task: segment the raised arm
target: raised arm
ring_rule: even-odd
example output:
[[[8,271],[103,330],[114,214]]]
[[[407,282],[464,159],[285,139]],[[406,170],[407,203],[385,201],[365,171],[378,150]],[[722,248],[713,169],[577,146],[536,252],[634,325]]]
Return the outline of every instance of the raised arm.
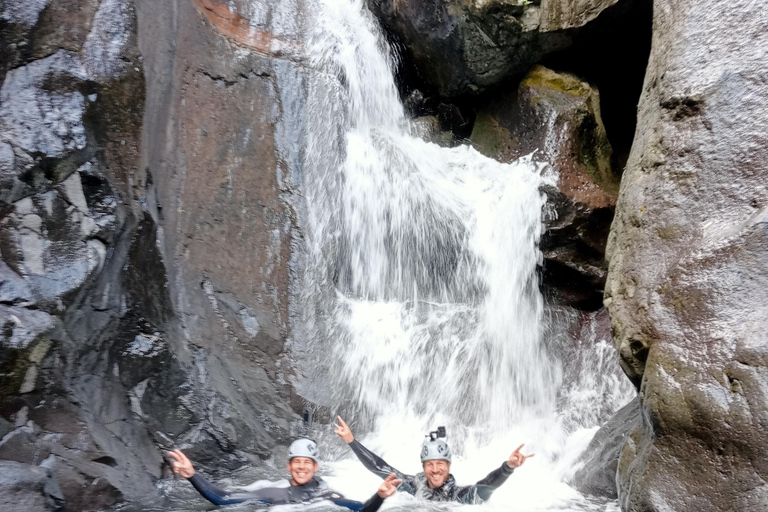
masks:
[[[338,424],[335,425],[336,429],[335,432],[340,438],[346,442],[358,458],[368,470],[384,479],[388,478],[390,474],[395,474],[397,478],[402,481],[398,488],[400,491],[414,494],[413,485],[414,477],[403,473],[390,465],[380,457],[369,450],[359,442],[355,440],[350,429],[341,417],[337,415]]]
[[[193,486],[202,496],[215,505],[227,505],[236,504],[251,500],[260,501],[269,504],[274,502],[268,498],[270,491],[278,491],[278,489],[262,489],[250,492],[240,492],[230,493],[214,485],[206,480],[203,476],[196,472],[190,460],[179,450],[174,450],[167,453],[173,459],[171,464],[174,473],[188,479]]]

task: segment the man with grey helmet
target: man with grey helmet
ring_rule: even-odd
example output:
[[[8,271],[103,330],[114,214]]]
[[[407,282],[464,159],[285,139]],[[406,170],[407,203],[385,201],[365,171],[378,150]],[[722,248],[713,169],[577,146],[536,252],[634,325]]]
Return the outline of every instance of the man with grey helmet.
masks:
[[[445,430],[442,426],[436,432],[431,432],[422,445],[420,455],[423,472],[416,475],[407,475],[394,468],[382,459],[355,440],[351,430],[339,415],[335,433],[345,441],[368,470],[384,478],[394,473],[402,482],[397,489],[431,501],[456,501],[470,504],[482,502],[490,498],[491,494],[506,481],[509,476],[529,458],[536,454],[524,455],[520,452],[523,445],[519,446],[503,464],[472,486],[458,486],[450,470],[452,455],[450,447],[441,437],[445,437]]]
[[[243,491],[227,492],[211,484],[195,470],[190,460],[179,449],[168,452],[172,460],[173,472],[187,478],[201,495],[216,505],[227,505],[241,503],[247,501],[258,501],[271,505],[314,502],[327,500],[355,511],[370,512],[377,511],[385,499],[395,493],[397,485],[403,482],[394,474],[388,475],[376,493],[365,503],[349,500],[332,490],[324,480],[316,475],[318,468],[318,451],[316,443],[311,439],[301,438],[294,441],[289,447],[287,467],[291,476],[288,486],[263,488],[253,491]]]

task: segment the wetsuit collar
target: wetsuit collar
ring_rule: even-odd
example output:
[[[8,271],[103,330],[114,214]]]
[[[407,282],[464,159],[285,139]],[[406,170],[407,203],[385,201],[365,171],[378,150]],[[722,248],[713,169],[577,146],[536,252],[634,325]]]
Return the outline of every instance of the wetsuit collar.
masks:
[[[318,487],[322,481],[322,479],[316,475],[314,475],[311,480],[304,484],[294,484],[292,478],[287,479],[291,487],[298,487],[310,489],[313,488]]]

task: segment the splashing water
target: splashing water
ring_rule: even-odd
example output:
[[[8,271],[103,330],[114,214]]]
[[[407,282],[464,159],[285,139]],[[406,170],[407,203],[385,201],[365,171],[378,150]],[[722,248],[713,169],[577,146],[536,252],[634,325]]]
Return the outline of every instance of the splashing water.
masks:
[[[546,180],[543,166],[527,157],[509,165],[486,158],[467,145],[449,149],[421,140],[404,111],[393,79],[394,59],[363,0],[318,0],[311,10],[307,51],[310,66],[323,74],[308,83],[306,140],[302,163],[308,257],[300,302],[300,322],[309,342],[297,358],[313,369],[298,387],[303,396],[345,414],[359,439],[400,470],[412,474],[420,471],[417,454],[424,433],[444,423],[456,455],[451,469],[460,484],[471,484],[502,463],[524,441],[528,452],[537,452],[493,497],[488,506],[514,510],[617,510],[616,504],[587,499],[563,483],[574,473],[576,460],[601,421],[630,396],[629,386],[621,385],[608,410],[590,415],[582,411],[605,384],[597,372],[602,368],[583,362],[581,375],[564,384],[562,358],[549,352],[542,341],[545,309],[536,278],[543,197],[539,188]],[[342,459],[326,465],[332,485],[349,496],[365,500],[376,488],[379,481],[345,450]],[[585,344],[578,357],[603,361],[607,344]],[[387,504],[424,509],[408,495],[399,495]],[[322,442],[328,451],[342,442],[331,437]]]

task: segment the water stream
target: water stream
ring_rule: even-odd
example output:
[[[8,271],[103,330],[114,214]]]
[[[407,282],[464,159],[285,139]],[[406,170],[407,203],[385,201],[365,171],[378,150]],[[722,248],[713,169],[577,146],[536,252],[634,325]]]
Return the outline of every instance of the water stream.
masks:
[[[294,339],[286,346],[296,365],[296,386],[301,395],[348,420],[358,439],[400,470],[413,474],[420,471],[419,448],[426,432],[444,424],[455,455],[451,470],[460,485],[472,484],[505,461],[515,447],[525,442],[525,453],[537,453],[498,490],[482,510],[543,511],[618,511],[617,503],[585,497],[566,484],[577,468],[575,463],[599,425],[633,396],[630,384],[620,376],[611,344],[589,332],[576,342],[567,330],[576,313],[546,306],[539,291],[537,268],[542,259],[536,245],[542,232],[543,182],[553,181],[552,171],[528,157],[508,165],[486,158],[466,144],[450,149],[425,141],[405,112],[394,81],[395,58],[363,0],[312,0],[306,10],[304,64],[314,71],[304,75],[289,64],[275,64],[284,118],[277,127],[278,153],[300,172],[291,177],[304,199],[297,207],[306,251],[295,288]],[[314,430],[324,455],[321,472],[334,488],[353,499],[366,500],[381,481],[365,470],[327,424],[317,424]],[[400,492],[384,504],[387,509],[413,510],[478,507],[420,502]],[[164,483],[175,500],[200,499],[186,482]],[[282,468],[266,465],[250,476],[278,480]],[[251,511],[251,504],[230,508]],[[234,475],[235,484],[247,477]]]
[[[302,307],[313,337],[308,349],[313,366],[303,387],[304,394],[346,417],[360,440],[397,468],[411,474],[421,471],[417,454],[425,433],[444,424],[456,454],[451,470],[460,484],[471,484],[496,467],[521,443],[537,454],[498,491],[487,506],[507,510],[618,510],[615,503],[585,498],[565,483],[575,471],[575,462],[601,421],[631,398],[631,387],[617,376],[610,345],[602,340],[580,340],[578,350],[569,350],[563,329],[570,315],[547,310],[539,291],[536,270],[541,258],[536,245],[542,230],[543,182],[552,179],[548,169],[528,157],[507,165],[484,157],[468,145],[447,149],[422,140],[403,110],[394,81],[394,58],[363,0],[318,0],[309,31],[307,50],[311,65],[337,80],[331,96],[326,85],[309,88],[310,103],[319,110],[308,116],[310,147],[305,160],[310,261]],[[327,429],[320,442],[333,461],[324,466],[332,486],[352,497],[364,499],[377,487],[377,481]],[[426,505],[402,494],[389,504],[420,510]],[[326,124],[329,113],[336,113],[334,131],[312,126],[312,118]],[[342,133],[341,144],[332,143]]]

